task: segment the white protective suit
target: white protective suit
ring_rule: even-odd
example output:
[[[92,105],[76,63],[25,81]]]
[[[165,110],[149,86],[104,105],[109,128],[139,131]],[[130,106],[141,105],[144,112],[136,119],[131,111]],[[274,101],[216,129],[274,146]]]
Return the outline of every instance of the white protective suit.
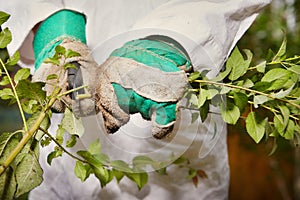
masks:
[[[97,63],[101,64],[113,50],[121,46],[128,41],[145,37],[151,35],[164,35],[173,38],[183,46],[190,57],[195,70],[201,71],[210,70],[209,76],[214,76],[219,72],[231,51],[237,42],[249,27],[263,7],[270,3],[270,0],[130,0],[34,0],[27,1],[20,0],[0,1],[0,10],[11,14],[11,18],[2,27],[9,27],[13,35],[13,42],[8,46],[9,54],[19,50],[21,54],[20,66],[32,67],[34,63],[32,45],[33,34],[31,30],[36,24],[55,12],[62,9],[69,9],[81,12],[86,16],[87,22],[86,27],[87,43]],[[115,180],[102,189],[95,177],[91,176],[86,182],[82,183],[74,174],[74,161],[67,156],[55,159],[50,168],[46,162],[46,157],[53,147],[41,148],[41,154],[40,161],[44,170],[44,183],[30,193],[30,199],[47,199],[51,200],[64,199],[79,199],[132,200],[137,199],[154,200],[194,200],[198,199],[219,200],[228,198],[229,174],[226,134],[226,127],[219,115],[212,115],[203,123],[199,120],[191,124],[191,112],[182,110],[176,130],[176,137],[160,141],[152,138],[148,122],[142,120],[138,114],[134,115],[129,122],[113,135],[106,136],[101,125],[101,117],[88,118],[84,124],[88,130],[76,148],[84,148],[93,140],[100,137],[105,152],[113,159],[129,160],[136,155],[148,155],[153,158],[168,159],[172,152],[176,158],[183,153],[190,161],[190,166],[205,171],[208,177],[200,179],[198,187],[194,186],[191,180],[186,179],[188,168],[171,167],[167,176],[161,176],[154,172],[150,173],[149,182],[140,192],[130,180],[126,179],[117,184]],[[56,114],[52,120],[52,125],[50,129],[54,133],[61,116]]]

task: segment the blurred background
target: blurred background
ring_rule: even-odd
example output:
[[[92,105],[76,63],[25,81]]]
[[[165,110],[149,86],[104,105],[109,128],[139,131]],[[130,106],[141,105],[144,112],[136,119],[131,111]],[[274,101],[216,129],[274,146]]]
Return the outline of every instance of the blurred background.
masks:
[[[286,141],[278,141],[279,147],[273,155],[269,156],[272,148],[272,143],[263,141],[257,145],[247,134],[241,123],[236,126],[228,126],[228,133],[229,159],[231,171],[230,196],[230,200],[258,200],[262,199],[283,200],[296,200],[300,199],[300,153],[298,148],[294,148],[293,145]],[[243,37],[238,44],[240,49],[250,49],[254,54],[254,64],[258,63],[261,59],[266,58],[268,49],[276,50],[280,47],[283,37],[283,30],[285,31],[288,39],[287,48],[288,56],[298,55],[300,45],[300,0],[273,0],[272,4],[265,9]],[[9,102],[0,100],[0,132],[15,130],[21,128],[21,120],[16,107],[12,106],[8,106]],[[0,58],[5,59],[5,51],[0,49]]]
[[[296,148],[287,141],[278,141],[278,148],[274,154],[269,157],[272,147],[272,141],[266,142],[262,141],[258,146],[247,134],[243,126],[239,124],[240,125],[227,127],[229,132],[228,137],[229,159],[231,171],[230,200],[256,200],[261,199],[284,200],[300,200],[300,156],[299,148]],[[268,50],[271,49],[276,52],[279,48],[283,39],[284,31],[287,37],[287,56],[292,57],[299,54],[300,50],[300,0],[273,0],[271,5],[266,8],[260,15],[255,22],[238,43],[239,49],[250,49],[254,54],[254,64],[258,64],[260,60],[267,57]]]

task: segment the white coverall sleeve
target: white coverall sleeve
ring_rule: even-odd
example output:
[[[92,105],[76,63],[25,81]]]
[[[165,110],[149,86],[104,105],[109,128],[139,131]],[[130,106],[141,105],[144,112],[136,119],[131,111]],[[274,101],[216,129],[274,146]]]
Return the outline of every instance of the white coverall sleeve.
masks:
[[[214,76],[219,72],[231,51],[237,42],[253,22],[262,9],[272,1],[270,0],[210,0],[206,1],[200,0],[176,0],[165,3],[159,6],[143,17],[138,20],[128,29],[134,33],[124,32],[116,37],[115,44],[122,45],[125,39],[129,40],[150,35],[163,35],[168,36],[174,39],[182,45],[188,53],[191,58],[194,67],[196,71],[211,70],[210,76]],[[109,45],[104,45],[106,49],[110,47],[115,48],[114,42],[108,42]],[[105,59],[106,55],[101,59]],[[127,37],[121,35],[127,35]]]

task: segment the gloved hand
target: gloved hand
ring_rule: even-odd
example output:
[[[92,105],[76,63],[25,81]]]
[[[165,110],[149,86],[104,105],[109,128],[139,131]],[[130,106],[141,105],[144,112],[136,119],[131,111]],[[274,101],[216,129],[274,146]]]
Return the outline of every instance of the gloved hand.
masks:
[[[95,89],[96,107],[102,112],[106,129],[108,133],[114,133],[123,125],[127,123],[130,117],[129,114],[140,113],[144,119],[152,120],[152,133],[155,138],[162,138],[169,134],[173,129],[176,120],[177,106],[185,91],[188,82],[185,71],[193,69],[190,62],[186,54],[176,46],[164,41],[158,41],[150,39],[140,39],[138,40],[130,41],[120,48],[112,52],[110,56],[96,71],[98,83]]]
[[[80,42],[76,41],[66,38],[59,44],[67,50],[68,49],[76,52],[81,55],[69,58],[62,62],[74,64],[73,65],[78,69],[70,68],[66,70],[61,66],[54,65],[50,63],[42,63],[39,68],[34,74],[32,80],[37,81],[45,82],[45,88],[47,95],[50,95],[57,86],[61,88],[61,92],[59,93],[64,93],[69,90],[74,89],[81,86],[87,86],[91,85],[91,77],[94,73],[96,69],[97,65],[90,53],[90,52],[86,45]],[[53,109],[58,112],[64,112],[65,108],[68,107],[73,110],[74,114],[78,116],[86,116],[95,112],[95,104],[93,99],[91,95],[90,87],[86,87],[76,91],[70,94],[62,96],[60,99],[53,104]],[[53,79],[47,80],[47,77],[52,74],[57,74],[59,79],[57,84],[57,80]],[[86,97],[82,98],[79,98],[80,95]]]
[[[67,92],[65,91],[76,88],[85,85],[87,86],[92,84],[90,80],[91,75],[94,74],[97,64],[91,55],[90,51],[85,43],[85,18],[82,14],[67,10],[62,10],[48,17],[39,27],[35,35],[33,46],[35,55],[35,64],[36,70],[33,76],[33,81],[38,81],[45,82],[45,89],[48,95],[52,94],[55,87],[61,87],[61,93]],[[75,114],[82,116],[88,115],[95,112],[95,105],[92,98],[78,98],[78,94],[84,94],[88,97],[91,92],[88,87],[64,96],[53,104],[53,109],[59,112],[63,112],[67,106],[71,108]],[[66,70],[61,66],[54,65],[50,63],[43,63],[45,59],[53,56],[55,52],[55,48],[59,45],[62,46],[67,50],[71,50],[81,54],[70,58],[61,58],[59,62],[72,63],[77,69],[70,68]],[[52,74],[56,74],[58,77],[58,85],[56,79],[47,80],[47,77]]]

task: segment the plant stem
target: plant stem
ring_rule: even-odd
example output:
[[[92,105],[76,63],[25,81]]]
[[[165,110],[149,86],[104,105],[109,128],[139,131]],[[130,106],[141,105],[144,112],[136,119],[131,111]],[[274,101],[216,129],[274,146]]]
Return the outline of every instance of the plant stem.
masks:
[[[32,127],[27,131],[26,131],[21,140],[18,144],[6,159],[0,167],[0,175],[4,172],[7,167],[12,163],[15,158],[21,151],[26,144],[34,134],[39,128],[46,115],[47,112],[52,106],[56,100],[56,98],[54,97],[52,97],[49,101],[44,110],[40,113]],[[61,90],[56,90],[56,93],[53,95],[56,96]]]
[[[296,107],[296,108],[300,109],[300,105],[297,104],[287,100],[283,99],[277,98],[269,94],[264,93],[259,91],[254,90],[240,86],[234,85],[223,83],[213,81],[205,80],[193,80],[193,82],[204,83],[214,85],[218,85],[220,86],[233,88],[243,90],[254,93],[259,94],[265,96],[269,98],[275,99],[289,104]]]
[[[44,129],[40,127],[39,126],[39,130],[43,131],[50,139],[51,137],[51,140],[55,142],[57,146],[61,148],[64,152],[68,154],[68,155],[76,160],[80,161],[84,163],[86,163],[86,161],[81,159],[78,157],[77,157],[71,153],[67,150],[58,142],[57,141],[49,132]]]
[[[269,65],[273,65],[280,64],[284,62],[288,62],[296,60],[299,60],[300,58],[300,56],[296,56],[294,57],[285,59],[284,61],[273,61],[266,64]]]
[[[8,78],[13,91],[14,95],[16,99],[19,110],[23,123],[23,125],[26,133],[28,131],[28,127],[26,121],[26,120],[21,104],[18,96],[16,90],[15,86],[5,65],[2,60],[1,58],[0,60],[1,66],[2,66]]]
[[[30,130],[26,131],[20,142],[18,144],[10,154],[1,166],[0,169],[0,176],[4,171],[13,161],[17,155],[18,155],[29,140],[36,131],[44,119],[46,114],[45,112],[41,112],[37,119],[36,120],[34,124],[31,128]]]
[[[66,95],[79,90],[85,88],[89,86],[84,85],[86,86],[82,86],[69,90],[58,95],[57,98],[59,98]]]

